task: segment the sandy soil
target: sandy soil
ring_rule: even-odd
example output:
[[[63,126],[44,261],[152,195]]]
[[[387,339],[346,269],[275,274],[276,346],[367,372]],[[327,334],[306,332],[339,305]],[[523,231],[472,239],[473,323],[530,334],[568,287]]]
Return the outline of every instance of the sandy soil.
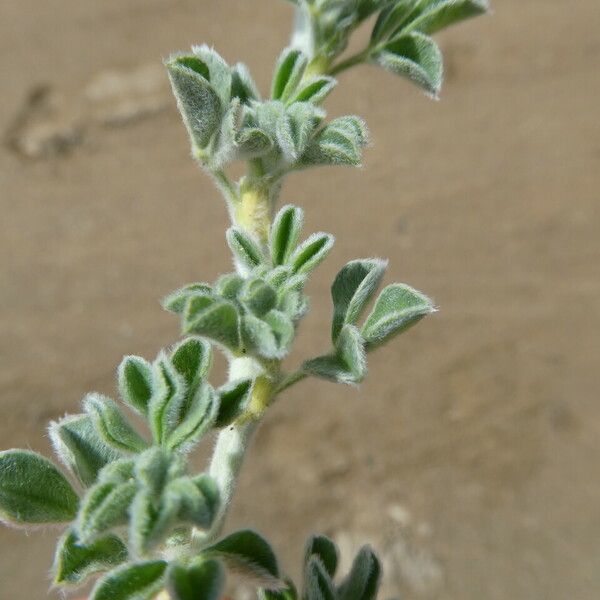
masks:
[[[336,249],[310,285],[314,309],[301,334],[296,360],[324,349],[330,313],[328,286],[337,269],[349,258],[376,255],[391,257],[389,279],[406,281],[434,296],[442,310],[371,360],[370,378],[358,391],[308,380],[273,409],[255,444],[230,524],[254,526],[274,540],[288,570],[295,574],[305,534],[316,529],[333,535],[343,547],[345,560],[362,541],[370,540],[386,559],[386,595],[411,600],[592,600],[600,596],[600,404],[600,241],[599,7],[597,0],[497,0],[494,17],[469,23],[440,37],[449,68],[442,103],[429,102],[406,84],[367,67],[349,74],[329,105],[330,115],[354,112],[366,116],[374,138],[362,171],[322,170],[317,176],[292,178],[283,197],[307,208],[307,229],[331,230],[338,238]],[[177,322],[161,310],[157,299],[184,282],[212,278],[229,266],[222,234],[227,216],[216,192],[188,158],[188,145],[160,68],[160,57],[198,42],[214,43],[229,61],[246,58],[264,90],[274,58],[287,37],[289,5],[271,0],[163,0],[79,1],[3,0],[0,4],[0,134],[0,203],[0,445],[48,450],[45,422],[77,407],[86,390],[114,392],[114,368],[124,353],[150,356],[178,337]],[[4,529],[0,531],[0,599],[46,598],[54,532],[30,535]]]

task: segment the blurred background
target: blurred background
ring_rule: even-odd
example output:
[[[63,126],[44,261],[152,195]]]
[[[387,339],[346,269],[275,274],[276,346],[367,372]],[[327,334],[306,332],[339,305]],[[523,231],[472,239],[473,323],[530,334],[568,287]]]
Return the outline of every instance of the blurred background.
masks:
[[[329,283],[348,259],[375,255],[391,258],[387,281],[404,281],[431,295],[442,309],[370,360],[370,377],[358,390],[311,380],[298,385],[269,414],[251,452],[229,525],[253,526],[274,541],[287,571],[296,574],[306,534],[320,530],[339,541],[345,561],[366,540],[385,558],[385,597],[437,600],[592,599],[600,597],[600,213],[598,188],[600,183],[600,7],[596,0],[495,0],[493,16],[471,21],[438,36],[446,58],[446,81],[441,102],[431,102],[408,83],[366,66],[347,73],[326,106],[331,116],[354,112],[366,118],[374,138],[362,170],[327,169],[289,179],[282,198],[306,208],[307,229],[334,232],[337,246],[310,284],[313,309],[300,332],[295,361],[326,349],[330,316]],[[82,395],[92,389],[113,395],[115,367],[126,353],[149,357],[178,338],[178,321],[161,309],[158,299],[185,282],[212,279],[231,266],[223,235],[228,220],[220,197],[192,160],[160,60],[172,51],[207,41],[230,62],[245,61],[265,91],[277,53],[287,43],[292,5],[274,0],[2,0],[0,7],[0,447],[26,447],[47,453],[46,421],[77,410]],[[0,599],[15,600],[51,597],[48,574],[56,531],[28,534],[2,528],[0,532]]]

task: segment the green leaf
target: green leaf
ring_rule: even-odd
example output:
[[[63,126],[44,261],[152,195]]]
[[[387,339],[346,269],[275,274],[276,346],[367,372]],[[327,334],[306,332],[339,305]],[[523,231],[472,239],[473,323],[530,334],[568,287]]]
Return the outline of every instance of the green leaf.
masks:
[[[167,574],[167,587],[171,600],[219,600],[223,590],[225,579],[224,569],[218,560],[211,559],[205,560],[201,558],[197,558],[185,565],[177,563],[170,565]]]
[[[205,44],[198,46],[193,46],[192,50],[194,54],[207,68],[211,85],[220,97],[222,106],[227,106],[231,100],[232,78],[232,70],[222,57],[216,51]]]
[[[172,293],[162,300],[162,307],[169,311],[178,314],[183,313],[186,303],[190,296],[197,294],[205,296],[211,294],[211,286],[204,283],[192,283],[181,288]]]
[[[301,84],[293,97],[291,101],[292,103],[299,102],[309,102],[313,104],[320,104],[334,88],[337,84],[337,82],[334,78],[326,76],[317,76],[309,79]]]
[[[143,416],[147,415],[149,402],[153,392],[153,373],[151,364],[142,358],[135,356],[126,356],[121,363],[118,370],[118,384],[121,397],[125,403]]]
[[[387,70],[408,79],[423,89],[433,97],[437,97],[441,88],[443,77],[443,61],[441,52],[435,42],[427,36],[417,32],[403,34],[387,43],[380,52],[375,53],[374,58],[375,62]]]
[[[333,579],[337,568],[339,557],[338,549],[334,542],[325,536],[321,535],[312,535],[308,541],[305,550],[305,568],[312,556],[317,556],[328,574]]]
[[[111,483],[99,483],[90,489],[83,500],[78,516],[77,531],[82,542],[88,544],[115,528],[127,524],[129,517],[129,509],[138,488],[137,483],[131,481],[119,484]]]
[[[246,159],[254,158],[263,156],[271,150],[273,146],[273,142],[269,136],[265,132],[258,128],[254,127],[249,127],[242,129],[236,136],[235,141],[239,158]]]
[[[263,253],[259,246],[250,236],[240,229],[232,227],[227,230],[226,236],[228,244],[237,262],[249,271],[260,265],[266,262]]]
[[[145,556],[168,536],[177,524],[177,514],[180,508],[180,498],[171,494],[164,494],[157,500],[152,492],[146,489],[139,489],[130,507],[130,543],[137,556]]]
[[[165,561],[149,561],[132,564],[128,564],[111,572],[96,583],[89,600],[152,600],[164,588],[164,576],[167,565]]]
[[[99,471],[107,464],[121,457],[121,453],[104,443],[94,427],[90,417],[86,415],[68,416],[57,422],[51,422],[49,426],[49,435],[55,452],[63,464],[73,472],[84,486],[89,486],[96,482]]]
[[[371,41],[378,41],[399,30],[413,12],[415,7],[415,0],[400,0],[382,11],[379,15],[374,26],[371,37]]]
[[[74,519],[77,513],[79,500],[77,495],[68,481],[52,462],[39,454],[25,450],[13,449],[0,452],[0,521],[14,525],[20,525],[69,522]]]
[[[340,270],[333,283],[331,291],[334,308],[332,323],[332,341],[335,342],[344,324],[356,324],[369,301],[378,288],[385,272],[388,262],[378,259],[363,259],[351,261]]]
[[[218,414],[213,427],[222,428],[228,426],[244,411],[251,395],[252,381],[245,379],[231,382],[217,389],[217,393],[219,400],[219,405]]]
[[[352,325],[344,325],[337,339],[336,346],[331,354],[318,357],[304,363],[303,370],[308,373],[335,382],[349,384],[358,384],[364,379],[367,371],[364,348],[364,342],[358,329]]]
[[[419,7],[420,14],[406,26],[405,31],[418,31],[425,34],[432,34],[440,30],[459,22],[488,12],[490,7],[488,0],[422,0]]]
[[[165,491],[165,496],[175,498],[179,506],[178,516],[180,520],[193,524],[198,527],[204,528],[208,528],[212,523],[216,514],[216,508],[218,505],[218,497],[215,504],[214,490],[210,486],[216,486],[216,484],[209,475],[203,474],[202,484],[210,489],[205,489],[200,485],[198,485],[196,480],[189,477],[181,477],[174,480],[169,483]]]
[[[347,165],[356,166],[360,164],[362,154],[361,150],[368,142],[368,133],[364,121],[357,117],[347,116],[333,120],[319,132],[302,157],[302,164],[307,165]]]
[[[288,259],[298,242],[304,219],[304,214],[301,208],[290,205],[285,205],[276,215],[271,228],[269,243],[272,261],[274,265],[282,265],[286,264]]]
[[[306,149],[316,128],[322,120],[324,114],[322,110],[316,108],[314,105],[307,102],[297,102],[290,105],[285,112],[281,114],[276,123],[276,138],[285,160],[289,164],[296,162]]]
[[[229,273],[220,276],[215,283],[215,293],[220,296],[228,300],[236,300],[245,281],[243,277],[236,273]]]
[[[256,316],[261,317],[269,311],[275,306],[277,299],[276,291],[269,285],[262,280],[258,279],[254,279],[247,282],[240,296],[240,301]]]
[[[86,396],[83,403],[84,408],[90,416],[97,431],[101,436],[105,443],[121,451],[134,453],[142,450],[148,447],[148,443],[135,431],[125,418],[114,401],[107,397],[96,393],[91,393]]]
[[[194,147],[202,149],[208,146],[213,136],[219,129],[222,116],[222,105],[218,94],[208,80],[209,74],[206,64],[197,57],[193,56],[175,56],[167,61],[166,65],[179,110]]]
[[[214,478],[207,474],[202,473],[190,479],[198,489],[204,498],[210,511],[212,521],[216,515],[220,505],[220,493],[219,488]]]
[[[185,382],[187,391],[195,391],[202,381],[207,375],[212,363],[212,353],[210,344],[201,339],[192,337],[185,340],[174,347],[171,356],[171,362],[175,369],[182,377]]]
[[[284,49],[278,60],[274,74],[271,89],[271,97],[275,100],[280,100],[284,102],[293,94],[305,71],[307,64],[307,58],[300,50],[289,47]]]
[[[210,299],[208,303],[205,298],[196,297],[190,299],[186,308],[185,321],[185,332],[194,333],[210,339],[234,351],[240,348],[239,315],[236,307],[231,301]]]
[[[98,539],[90,545],[83,545],[73,529],[68,529],[58,542],[53,569],[55,584],[60,585],[75,585],[82,584],[92,574],[112,569],[127,560],[128,556],[127,548],[119,538],[113,535],[106,536]]]
[[[285,579],[285,587],[276,590],[272,589],[265,589],[259,588],[258,593],[259,600],[297,600],[298,596],[294,583],[289,579]]]
[[[223,559],[230,568],[240,571],[247,576],[255,580],[265,587],[271,587],[280,585],[279,574],[279,569],[276,557],[269,543],[257,533],[251,530],[240,530],[224,538],[215,544],[204,549],[204,553],[208,555],[214,554]]]
[[[350,573],[339,587],[339,596],[340,600],[375,600],[380,585],[382,568],[379,560],[370,546],[364,546],[359,552],[354,561]]]
[[[312,555],[309,559],[305,568],[304,581],[304,597],[308,600],[337,600],[337,596],[336,591],[330,576],[324,566],[319,557]]]
[[[371,349],[384,343],[396,335],[402,332],[425,316],[435,311],[432,301],[420,292],[404,284],[394,284],[384,288],[377,300],[371,313],[366,320],[362,330],[362,334],[366,342],[367,348]]]
[[[170,455],[162,448],[157,446],[153,446],[138,456],[135,462],[134,474],[137,482],[157,497],[161,494],[169,476],[169,472],[171,464]]]
[[[213,427],[219,410],[218,399],[215,392],[211,386],[206,384],[200,387],[191,398],[190,402],[180,407],[178,413],[172,414],[170,410],[165,413],[168,424],[165,437],[167,449],[188,452]]]
[[[260,100],[260,95],[257,87],[246,65],[242,63],[237,63],[232,69],[231,92],[231,97],[233,98],[237,97],[243,104],[247,104],[252,100]]]
[[[333,246],[334,242],[334,237],[329,234],[320,232],[311,235],[293,252],[288,262],[295,273],[306,275],[312,271],[326,258]]]

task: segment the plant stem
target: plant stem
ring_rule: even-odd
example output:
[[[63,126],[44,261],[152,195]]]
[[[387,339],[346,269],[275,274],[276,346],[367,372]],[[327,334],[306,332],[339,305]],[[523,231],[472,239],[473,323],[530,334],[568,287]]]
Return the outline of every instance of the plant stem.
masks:
[[[351,56],[335,65],[332,66],[329,70],[329,75],[334,76],[352,67],[365,61],[368,57],[372,48],[369,47],[364,50]]]

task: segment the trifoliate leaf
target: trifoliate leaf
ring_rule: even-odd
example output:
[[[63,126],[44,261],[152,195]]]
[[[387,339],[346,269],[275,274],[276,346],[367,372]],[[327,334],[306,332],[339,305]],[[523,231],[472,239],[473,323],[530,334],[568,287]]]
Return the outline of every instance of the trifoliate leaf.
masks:
[[[57,422],[51,422],[48,431],[55,452],[63,464],[73,472],[84,486],[89,486],[96,482],[99,471],[107,464],[121,457],[121,453],[106,444],[97,432],[89,416],[85,415],[75,415],[66,417]]]
[[[378,259],[364,259],[351,261],[340,270],[333,283],[331,291],[334,308],[332,323],[332,339],[335,344],[340,331],[344,324],[356,324],[369,301],[378,288],[385,272],[388,262]]]
[[[375,600],[380,585],[382,568],[379,560],[370,546],[364,546],[359,552],[354,561],[350,572],[340,586],[339,591],[339,596],[340,600]]]
[[[143,416],[147,415],[149,402],[153,392],[153,372],[151,364],[142,358],[135,356],[126,356],[121,363],[118,370],[118,382],[120,394],[123,401],[125,403]]]
[[[140,563],[128,564],[109,573],[97,582],[90,596],[90,600],[152,600],[164,588],[164,579],[167,563],[163,561],[149,561]]]
[[[169,566],[166,579],[167,589],[172,600],[220,600],[225,580],[225,573],[222,565],[218,560],[197,558],[186,564],[175,563]]]
[[[286,102],[295,91],[297,86],[302,78],[307,65],[307,57],[298,49],[288,47],[283,51],[278,60],[274,73],[271,90],[271,98],[275,100],[279,100]]]
[[[80,539],[84,544],[89,544],[99,537],[109,532],[113,529],[127,524],[129,517],[129,508],[138,489],[136,482],[130,481],[121,484],[109,483],[98,483],[89,490],[82,502],[77,521],[77,532]]]
[[[380,52],[375,53],[374,58],[375,62],[387,70],[408,79],[423,89],[432,96],[436,97],[441,89],[443,74],[443,60],[441,52],[435,42],[427,36],[417,32],[403,34],[387,43]]]
[[[306,569],[311,556],[317,556],[320,560],[326,571],[332,579],[335,575],[339,558],[339,553],[337,547],[334,542],[325,536],[321,535],[312,535],[309,539],[306,545],[304,559]]]
[[[304,153],[312,137],[315,130],[322,120],[324,113],[313,105],[307,102],[295,102],[288,107],[285,112],[281,114],[276,124],[276,138],[285,160],[289,164],[296,162]]]
[[[215,293],[220,296],[228,300],[235,300],[237,297],[245,281],[243,277],[236,273],[229,273],[219,277],[215,283]]]
[[[304,579],[304,598],[307,600],[337,600],[337,594],[333,583],[321,560],[314,555],[309,558],[305,568]]]
[[[211,286],[204,283],[192,283],[194,284],[189,284],[175,291],[162,300],[162,306],[169,311],[178,314],[184,312],[187,299],[195,294],[206,295],[211,293]]]
[[[417,11],[418,15],[404,28],[404,31],[418,31],[422,33],[430,35],[438,31],[461,21],[480,15],[490,10],[489,0],[435,0],[434,1],[422,2]]]
[[[232,227],[227,230],[226,236],[228,244],[236,260],[247,269],[251,270],[265,262],[265,258],[258,244],[246,233],[240,229]]]
[[[13,449],[0,452],[0,521],[14,525],[21,526],[50,523],[61,523],[73,520],[77,514],[79,499],[71,485],[54,464],[44,457],[31,451]]]
[[[312,235],[299,246],[292,254],[288,262],[295,273],[305,275],[314,270],[325,258],[333,247],[334,239],[332,235],[320,232]]]
[[[285,205],[276,215],[271,228],[269,243],[272,261],[274,265],[282,265],[286,264],[288,259],[298,242],[304,219],[304,214],[301,208],[290,205]]]
[[[269,543],[257,533],[251,530],[240,530],[222,539],[215,544],[204,549],[203,553],[209,556],[215,555],[224,560],[231,569],[237,571],[254,580],[264,587],[279,586],[279,569],[276,557]]]
[[[371,313],[366,320],[362,330],[362,334],[366,342],[367,348],[371,349],[384,343],[394,336],[402,332],[425,316],[435,311],[432,301],[420,292],[404,284],[394,284],[384,288],[377,300]]]
[[[379,41],[400,30],[404,24],[408,21],[410,16],[415,10],[415,0],[399,0],[381,11],[374,26],[371,37],[371,41]]]
[[[99,538],[89,545],[84,545],[79,539],[74,529],[68,529],[58,542],[53,569],[55,583],[61,586],[82,584],[92,574],[112,569],[126,561],[128,557],[128,552],[126,547],[118,537],[110,535]]]
[[[219,129],[222,115],[222,106],[218,93],[208,80],[210,76],[207,65],[196,56],[175,56],[168,60],[166,64],[177,104],[194,147],[202,149],[208,146],[213,136]]]
[[[247,379],[230,382],[216,390],[219,399],[219,407],[217,417],[215,421],[214,426],[218,428],[222,428],[227,426],[233,422],[245,409],[251,395],[252,381]]]
[[[95,393],[91,393],[84,398],[83,405],[85,410],[91,418],[95,428],[105,443],[118,450],[125,452],[135,453],[147,448],[149,444],[139,435],[126,419],[115,402],[103,395]]]

